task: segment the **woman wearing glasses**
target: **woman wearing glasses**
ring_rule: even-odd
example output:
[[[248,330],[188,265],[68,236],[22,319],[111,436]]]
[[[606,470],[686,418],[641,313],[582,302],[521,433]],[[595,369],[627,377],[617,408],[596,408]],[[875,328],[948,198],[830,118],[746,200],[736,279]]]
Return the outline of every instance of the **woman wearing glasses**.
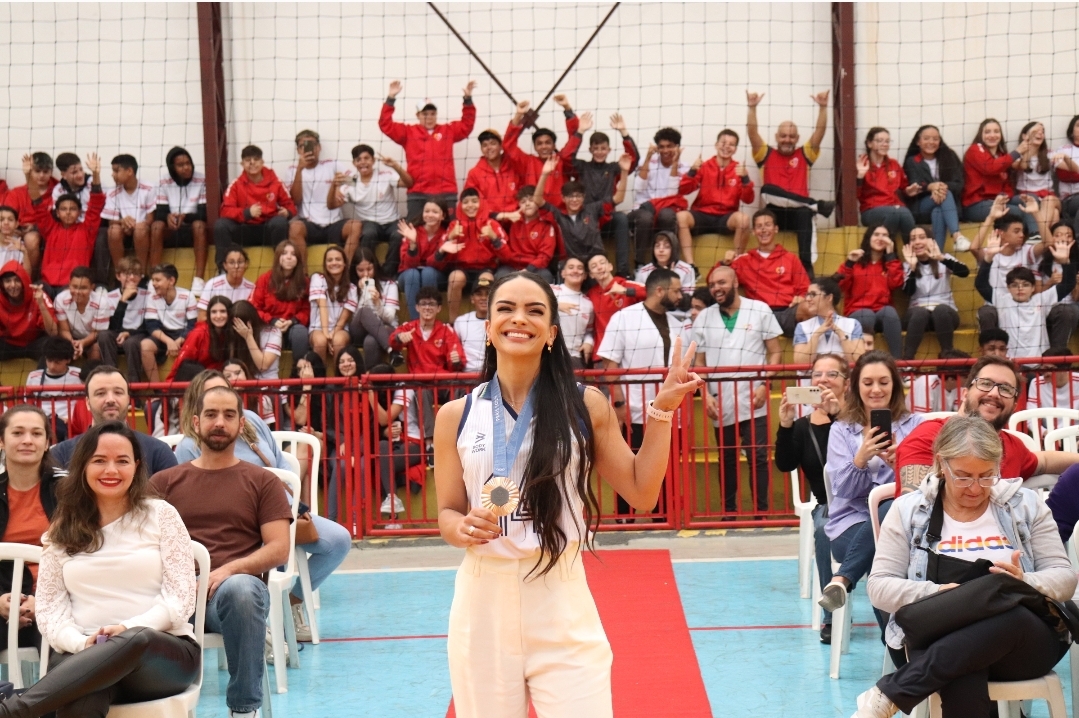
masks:
[[[893,615],[886,630],[886,642],[898,668],[860,696],[855,718],[887,718],[902,710],[909,713],[930,694],[940,693],[944,716],[989,717],[992,711],[987,682],[1025,680],[1043,677],[1067,652],[1068,643],[1032,611],[1021,606],[956,630],[923,649],[904,649],[904,632],[893,620],[897,609],[936,592],[956,586],[954,570],[945,561],[929,561],[931,552],[970,562],[983,558],[993,565],[986,571],[1014,576],[1060,602],[1071,598],[1077,581],[1049,510],[1033,491],[1021,487],[1022,481],[1000,478],[1003,447],[995,429],[978,416],[953,416],[942,428],[933,445],[934,459],[930,474],[918,490],[898,498],[881,527],[868,592],[874,606]]]
[[[845,358],[836,354],[822,354],[815,359],[810,376],[811,385],[821,388],[820,401],[807,416],[795,420],[797,405],[790,403],[785,392],[779,407],[780,426],[777,432],[775,448],[775,462],[778,469],[784,472],[799,470],[809,486],[817,502],[812,512],[817,567],[821,586],[827,585],[832,580],[830,543],[824,530],[828,517],[828,502],[824,479],[825,454],[833,421],[842,410],[847,387],[849,365]],[[820,633],[821,643],[831,644],[831,612],[825,612]]]
[[[837,282],[829,277],[812,282],[805,295],[805,305],[811,317],[797,325],[794,332],[794,364],[806,364],[815,362],[817,357],[827,354],[843,356],[849,364],[855,362],[865,351],[862,325],[858,320],[840,315],[837,308],[842,299],[842,293]]]

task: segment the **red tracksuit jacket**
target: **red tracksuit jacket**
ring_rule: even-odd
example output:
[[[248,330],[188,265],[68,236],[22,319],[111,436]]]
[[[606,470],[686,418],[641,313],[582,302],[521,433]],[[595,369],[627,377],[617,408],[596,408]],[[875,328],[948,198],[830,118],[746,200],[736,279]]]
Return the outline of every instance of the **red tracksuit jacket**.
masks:
[[[42,281],[54,286],[67,286],[71,272],[75,267],[91,265],[94,246],[101,221],[101,212],[105,204],[105,195],[100,189],[91,193],[84,221],[65,227],[53,217],[50,199],[44,198],[35,206],[28,220],[37,225],[45,240],[45,247],[40,269]]]
[[[838,269],[839,284],[844,294],[844,313],[849,316],[852,312],[862,309],[870,309],[875,312],[892,303],[892,291],[901,287],[905,279],[905,273],[901,262],[892,255],[887,261],[871,262],[867,264],[844,262]]]
[[[202,365],[207,369],[221,370],[224,365],[224,359],[218,361],[213,358],[211,352],[211,339],[210,334],[211,328],[208,321],[198,322],[187,335],[173,364],[166,381],[172,381],[179,368],[184,362],[189,360]]]
[[[433,238],[429,238],[423,225],[416,226],[417,237],[415,254],[409,253],[409,242],[403,238],[400,250],[399,272],[426,266],[432,266],[434,255],[446,238],[445,230],[440,230]]]
[[[981,201],[994,199],[998,194],[1004,194],[1011,198],[1014,194],[1014,184],[1010,172],[1012,164],[1018,157],[1017,153],[1002,154],[994,158],[981,143],[974,143],[968,149],[963,158],[965,182],[963,190],[962,205],[966,207]]]
[[[561,166],[548,177],[544,189],[544,201],[565,212],[561,191],[568,175],[573,173],[573,160],[580,146],[582,139],[578,132],[579,120],[574,114],[566,118],[566,131],[570,135],[565,145],[558,153],[562,160]],[[524,129],[523,125],[514,125],[511,120],[504,135],[503,142],[504,152],[518,169],[523,185],[537,185],[545,162],[535,155],[525,153],[517,146]]]
[[[538,269],[544,269],[548,267],[556,250],[556,226],[539,215],[530,220],[522,219],[511,224],[508,240],[500,243],[494,249],[501,264],[507,265],[519,270],[531,267]]]
[[[293,301],[282,300],[275,295],[271,288],[270,281],[272,272],[266,272],[258,277],[250,302],[256,309],[261,319],[268,323],[277,319],[288,319],[296,321],[300,326],[308,326],[310,318],[310,302],[307,289],[309,282],[305,277],[305,287],[301,296]]]
[[[34,206],[28,191],[28,186],[25,184],[0,193],[3,197],[3,204],[15,209],[18,214],[18,221],[20,226],[32,224],[32,218],[35,212]],[[47,190],[42,194],[40,203],[48,209],[52,208],[52,192],[58,181],[50,178]]]
[[[616,276],[604,288],[594,282],[585,294],[593,302],[594,318],[594,346],[598,349],[601,345],[605,330],[613,315],[618,311],[641,301],[646,297],[645,285]],[[609,295],[605,293],[616,283],[635,290],[635,294]]]
[[[860,213],[874,208],[883,207],[904,206],[906,195],[904,190],[909,183],[903,169],[895,159],[888,157],[879,167],[870,163],[870,167],[865,177],[858,182],[857,191]]]
[[[477,189],[488,205],[489,214],[518,211],[517,193],[523,185],[518,171],[511,160],[504,154],[498,170],[492,168],[487,159],[482,157],[468,173],[464,187]]]
[[[296,215],[296,207],[289,193],[272,170],[266,167],[262,171],[262,181],[256,184],[244,172],[229,185],[224,196],[220,210],[221,217],[243,224],[260,225],[273,218],[280,207],[284,207],[291,217]],[[248,211],[253,204],[260,204],[262,212],[259,217],[251,217]]]
[[[470,218],[459,212],[457,217],[449,226],[444,241],[448,240],[458,225],[464,227],[464,234],[456,240],[465,244],[464,248],[456,254],[443,254],[436,249],[429,264],[438,269],[445,271],[451,271],[455,269],[470,270],[494,270],[498,263],[496,253],[491,239],[480,234],[481,227],[488,226],[493,230],[498,240],[505,242],[507,237],[500,223],[488,218],[489,214],[485,202],[481,202],[479,213],[475,218]]]
[[[422,125],[393,122],[394,103],[384,102],[379,120],[379,127],[386,136],[404,148],[408,172],[414,178],[414,183],[407,193],[436,194],[457,193],[453,145],[469,136],[475,123],[476,108],[469,98],[463,103],[461,120],[445,124],[439,124],[429,133]]]
[[[751,203],[754,199],[754,183],[747,177],[745,181],[735,172],[739,162],[733,160],[725,167],[720,167],[716,158],[714,157],[702,163],[698,171],[687,173],[680,181],[679,194],[687,195],[698,189],[700,190],[692,206],[693,210],[715,215],[723,215],[738,211],[741,203]]]
[[[413,320],[400,325],[390,336],[390,347],[396,351],[401,351],[407,347],[407,368],[410,373],[437,373],[462,371],[464,364],[465,353],[459,338],[450,326],[435,319],[434,326],[428,339],[424,339],[420,327],[420,320]],[[399,333],[412,331],[412,339],[407,345],[398,340]],[[451,363],[450,354],[455,348],[459,358],[458,364]]]
[[[799,258],[781,245],[776,245],[766,258],[756,248],[736,258],[732,264],[740,286],[747,298],[764,302],[774,309],[789,307],[795,296],[804,296],[810,284],[809,278]]]

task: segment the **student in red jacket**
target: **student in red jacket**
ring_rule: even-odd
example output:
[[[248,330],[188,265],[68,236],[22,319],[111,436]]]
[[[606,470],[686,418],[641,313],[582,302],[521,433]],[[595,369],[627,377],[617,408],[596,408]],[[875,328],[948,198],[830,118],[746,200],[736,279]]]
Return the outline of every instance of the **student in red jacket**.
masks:
[[[11,260],[0,268],[0,361],[15,358],[40,359],[46,339],[57,334],[58,328],[51,302],[40,286],[31,285],[30,277],[20,262]]]
[[[214,224],[215,261],[219,272],[224,270],[222,265],[229,246],[244,246],[243,239],[254,235],[261,246],[275,246],[288,237],[290,217],[295,216],[297,210],[290,194],[272,170],[264,166],[262,149],[253,145],[247,145],[241,152],[241,160],[244,172],[230,184],[224,195],[220,210],[220,217]],[[256,227],[260,230],[242,230],[241,227]]]
[[[415,308],[416,298],[420,287],[438,287],[445,284],[446,279],[443,273],[433,265],[435,253],[445,241],[446,226],[448,222],[448,210],[446,204],[440,200],[429,200],[423,205],[422,224],[416,226],[403,219],[399,221],[398,230],[403,238],[398,278],[401,285],[410,319],[416,320],[419,316]]]
[[[518,211],[518,194],[522,183],[519,172],[504,151],[501,137],[494,129],[487,129],[480,133],[478,137],[482,157],[468,173],[464,188],[474,188],[486,199],[491,218],[507,223],[513,220],[506,216]]]
[[[21,223],[20,229],[27,254],[34,270],[38,270],[41,254],[41,235],[32,222],[34,203],[43,198],[48,209],[52,206],[52,193],[58,182],[53,176],[54,160],[45,152],[36,152],[22,156],[22,170],[26,180],[25,184],[10,190],[3,192],[3,204],[14,209]]]
[[[745,252],[750,224],[750,217],[739,210],[741,203],[751,203],[754,198],[754,184],[748,177],[745,166],[733,159],[739,143],[739,135],[731,129],[722,129],[715,144],[716,156],[705,162],[699,157],[690,170],[680,181],[679,194],[687,195],[699,189],[698,195],[690,209],[679,211],[676,216],[679,242],[682,256],[692,258],[692,235],[697,234],[716,233],[733,234],[736,256]]]
[[[892,292],[904,284],[905,272],[894,251],[894,243],[886,227],[878,225],[867,228],[860,248],[850,252],[845,263],[839,268],[835,276],[845,297],[846,315],[857,320],[862,324],[864,334],[872,336],[878,330],[882,332],[893,357],[902,357],[901,321],[892,302]]]
[[[34,205],[33,220],[45,239],[45,249],[41,264],[41,278],[46,292],[53,297],[68,284],[71,272],[75,267],[90,266],[101,221],[101,213],[106,201],[100,182],[100,158],[91,152],[86,163],[92,174],[90,200],[83,223],[78,221],[82,208],[78,196],[73,194],[62,194],[56,202],[55,218],[50,207],[50,197],[39,197]]]
[[[222,369],[228,356],[228,348],[232,318],[232,302],[225,296],[214,296],[208,304],[207,320],[198,322],[183,340],[178,354],[174,360],[166,381],[170,382],[174,381],[187,382],[206,369]]]
[[[310,317],[310,303],[308,293],[309,282],[304,261],[294,244],[287,239],[276,245],[272,269],[258,277],[250,302],[256,309],[262,321],[271,324],[281,332],[283,344],[291,349],[293,357],[303,357],[309,349],[308,328]]]
[[[615,313],[622,309],[642,301],[646,298],[645,286],[613,274],[614,268],[606,255],[597,253],[588,258],[587,264],[590,280],[589,287],[585,293],[593,305],[595,347],[600,346],[607,326]],[[603,360],[597,360],[601,365]]]
[[[518,193],[519,211],[513,213],[514,220],[510,226],[508,241],[492,242],[501,265],[495,273],[496,278],[518,270],[527,270],[538,274],[548,282],[553,284],[554,278],[548,268],[554,256],[557,246],[558,226],[548,218],[541,215],[534,198],[535,186],[523,186]]]
[[[523,183],[534,186],[538,184],[546,160],[556,153],[562,160],[561,166],[549,177],[545,188],[544,197],[546,202],[565,211],[561,190],[567,176],[573,172],[573,161],[582,141],[582,134],[593,126],[592,114],[588,112],[577,118],[564,94],[558,94],[553,98],[563,109],[566,120],[566,128],[569,138],[562,150],[556,151],[556,135],[551,129],[537,128],[532,135],[533,146],[536,155],[526,154],[518,147],[518,141],[523,131],[525,118],[530,106],[529,101],[520,101],[503,138],[504,152],[517,168]]]
[[[1000,123],[992,118],[986,118],[980,125],[973,142],[964,155],[964,184],[962,196],[963,217],[966,222],[982,222],[988,216],[994,200],[1000,194],[1007,196],[1015,214],[1022,219],[1029,238],[1040,237],[1036,219],[1021,210],[1022,200],[1016,193],[1012,171],[1029,147],[1026,138],[1022,139],[1016,149],[1009,154]]]
[[[431,265],[448,273],[447,294],[450,321],[457,319],[462,292],[482,275],[486,275],[493,280],[493,273],[498,263],[493,241],[506,242],[506,234],[499,222],[490,219],[481,197],[474,188],[462,190],[458,215],[450,224],[443,244],[436,250]]]
[[[753,214],[752,221],[753,229],[758,243],[756,248],[742,255],[734,256],[734,252],[729,251],[725,262],[730,263],[746,298],[764,302],[771,308],[786,337],[791,338],[798,323],[809,318],[809,312],[803,304],[804,296],[810,284],[810,278],[800,259],[776,241],[779,225],[775,215],[770,209],[762,209]]]
[[[395,80],[390,83],[388,95],[383,105],[378,125],[386,136],[404,148],[407,168],[414,181],[407,194],[407,218],[412,222],[420,215],[426,202],[431,199],[441,199],[451,210],[456,202],[456,177],[453,150],[454,143],[466,139],[472,131],[477,113],[471,97],[477,82],[469,81],[463,92],[462,116],[460,120],[446,124],[438,124],[437,107],[429,101],[417,103],[416,116],[420,123],[411,125],[392,121],[396,98],[402,89],[402,82]]]
[[[865,141],[866,154],[860,156],[857,163],[857,191],[861,215],[861,223],[866,226],[884,225],[893,236],[898,236],[904,243],[915,225],[914,216],[906,204],[907,200],[921,193],[920,185],[909,182],[903,169],[896,160],[888,156],[890,145],[890,133],[883,127],[873,127],[868,131]]]

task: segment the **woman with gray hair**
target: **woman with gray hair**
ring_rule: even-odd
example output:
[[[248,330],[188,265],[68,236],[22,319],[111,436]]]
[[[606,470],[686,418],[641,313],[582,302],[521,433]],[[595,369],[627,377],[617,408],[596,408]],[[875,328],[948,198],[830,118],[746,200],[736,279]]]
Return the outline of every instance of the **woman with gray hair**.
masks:
[[[892,615],[886,631],[886,642],[898,669],[859,696],[855,718],[888,718],[900,710],[909,713],[930,694],[940,693],[944,718],[989,718],[992,709],[987,686],[988,681],[1028,680],[1046,675],[1067,651],[1069,642],[1028,608],[1020,606],[953,631],[923,649],[905,648],[903,631],[895,622],[894,612],[915,601],[984,573],[1009,574],[1059,602],[1071,599],[1077,582],[1050,512],[1034,491],[1022,488],[1022,480],[999,477],[1003,449],[997,432],[982,418],[959,415],[948,420],[933,443],[934,465],[918,490],[898,498],[881,526],[868,592],[873,606]],[[972,562],[969,571],[956,561]]]

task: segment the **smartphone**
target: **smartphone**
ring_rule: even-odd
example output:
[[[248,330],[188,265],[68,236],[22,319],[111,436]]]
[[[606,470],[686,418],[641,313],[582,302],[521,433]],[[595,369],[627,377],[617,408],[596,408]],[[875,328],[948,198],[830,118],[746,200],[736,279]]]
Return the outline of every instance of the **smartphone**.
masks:
[[[303,144],[303,149],[304,153],[311,153],[314,151],[316,143],[314,139],[306,139]]]
[[[891,434],[891,411],[887,409],[875,409],[870,412],[870,426],[878,428],[877,437],[886,436],[890,445],[892,439]]]
[[[817,406],[821,404],[821,387],[817,386],[801,387],[795,387],[794,386],[786,388],[786,399],[789,404],[800,404]]]

